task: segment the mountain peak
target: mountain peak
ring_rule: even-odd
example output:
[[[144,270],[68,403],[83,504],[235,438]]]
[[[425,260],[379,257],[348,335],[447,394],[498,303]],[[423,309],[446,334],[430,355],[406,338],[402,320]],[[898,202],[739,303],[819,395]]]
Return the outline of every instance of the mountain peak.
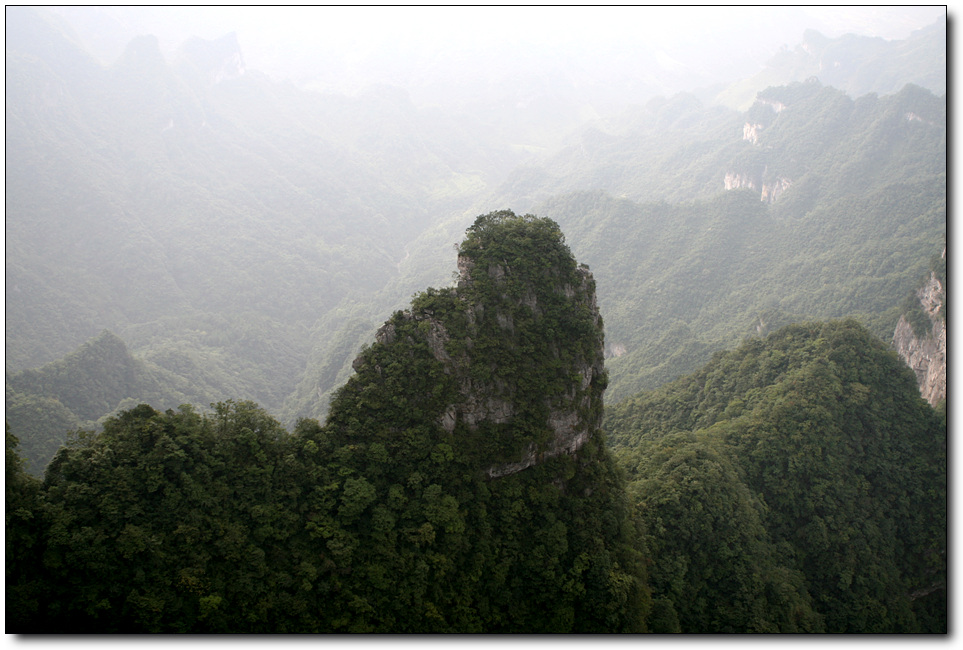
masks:
[[[379,331],[375,342],[353,364],[357,373],[334,402],[330,422],[391,423],[398,429],[429,425],[440,439],[450,436],[468,447],[491,478],[513,474],[554,456],[576,453],[599,428],[606,377],[603,362],[603,334],[591,271],[576,263],[556,222],[530,215],[518,216],[507,210],[479,216],[459,250],[458,265],[460,277],[456,288],[430,289],[414,297],[410,310],[396,313]],[[378,413],[368,413],[367,403],[379,405]],[[356,399],[366,394],[375,401]],[[412,413],[422,414],[414,422]]]

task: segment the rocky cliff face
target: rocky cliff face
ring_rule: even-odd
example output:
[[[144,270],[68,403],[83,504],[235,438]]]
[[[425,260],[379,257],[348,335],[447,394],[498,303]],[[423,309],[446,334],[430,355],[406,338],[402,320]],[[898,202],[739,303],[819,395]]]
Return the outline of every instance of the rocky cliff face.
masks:
[[[930,322],[931,328],[922,336],[918,336],[906,315],[901,316],[894,333],[893,344],[900,356],[915,371],[921,394],[931,405],[935,405],[946,397],[946,323],[939,313],[944,303],[945,288],[935,272],[931,272],[930,279],[916,292],[920,306]]]
[[[725,191],[741,189],[755,190],[760,192],[760,200],[767,203],[774,203],[786,190],[792,186],[792,180],[785,177],[779,177],[769,180],[765,180],[767,169],[760,174],[754,174],[747,172],[728,171],[723,178]]]
[[[594,280],[588,268],[577,266],[553,221],[498,212],[498,219],[475,232],[462,247],[458,260],[459,276],[457,287],[425,292],[414,299],[410,309],[395,314],[376,334],[376,343],[354,361],[356,389],[381,392],[380,379],[390,359],[406,360],[411,372],[436,378],[428,387],[421,376],[397,382],[392,390],[411,394],[429,392],[433,396],[419,404],[420,426],[434,427],[439,438],[480,450],[479,465],[491,479],[514,474],[560,454],[575,454],[601,428],[602,396],[606,381],[602,322],[596,301]],[[380,403],[394,398],[385,394],[376,400]]]
[[[724,181],[724,187],[726,191],[745,188],[752,189],[757,189],[757,181],[754,175],[744,172],[729,171],[725,174]]]
[[[757,146],[760,132],[764,129],[764,125],[756,123],[745,122],[743,129],[743,140],[751,142],[753,145]]]
[[[772,181],[763,184],[761,195],[761,201],[769,203],[774,203],[780,195],[792,185],[792,181],[784,177],[779,177]]]
[[[551,291],[567,303],[563,308],[571,312],[588,314],[592,329],[591,355],[578,357],[561,371],[569,377],[568,385],[563,393],[541,397],[547,409],[543,425],[552,433],[542,442],[531,441],[525,446],[521,457],[514,461],[493,465],[487,470],[490,477],[504,476],[523,470],[543,460],[560,454],[577,452],[601,425],[601,390],[595,391],[591,388],[605,381],[602,324],[597,305],[592,274],[587,268],[576,268],[577,284],[559,283],[551,285]],[[448,429],[452,430],[459,418],[476,430],[479,422],[511,423],[518,399],[540,398],[505,391],[499,383],[474,383],[464,371],[471,364],[463,363],[459,388],[459,400],[451,404],[445,414]],[[514,328],[513,303],[530,310],[541,329],[553,327],[543,315],[535,285],[530,285],[514,300],[504,293],[500,298],[509,300],[507,305],[488,306],[487,311],[495,314],[495,324],[508,335]],[[473,262],[461,256],[458,264],[460,271],[459,287],[464,289],[475,283]],[[504,284],[507,271],[498,264],[483,271],[489,279]],[[469,321],[477,324],[486,310],[484,302],[468,306]],[[552,340],[552,347],[568,345],[565,340]],[[509,336],[506,341],[510,347],[514,347]],[[523,354],[522,350],[516,348],[512,353]]]
[[[413,631],[643,631],[649,605],[644,566],[646,559],[627,506],[622,475],[599,433],[605,384],[602,329],[591,272],[575,262],[556,223],[550,220],[503,211],[479,217],[459,248],[457,285],[415,294],[408,309],[395,312],[353,364],[356,372],[334,397],[324,427],[307,424],[303,430],[332,469],[318,480],[314,493],[321,507],[317,529],[335,563],[348,556],[326,597],[347,612],[357,602],[369,630],[397,631],[410,618]],[[325,506],[334,514],[323,520]]]

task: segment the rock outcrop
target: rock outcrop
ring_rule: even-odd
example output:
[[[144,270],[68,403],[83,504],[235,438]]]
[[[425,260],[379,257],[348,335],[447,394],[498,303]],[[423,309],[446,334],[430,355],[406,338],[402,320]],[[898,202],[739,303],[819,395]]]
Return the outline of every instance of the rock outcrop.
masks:
[[[931,272],[929,279],[916,292],[920,307],[930,322],[930,328],[920,336],[905,314],[901,316],[894,333],[893,344],[902,359],[912,368],[916,375],[921,394],[930,404],[934,406],[946,397],[946,323],[941,313],[945,298],[945,286],[935,272]]]
[[[786,105],[783,103],[777,100],[759,97],[757,100],[758,102],[771,108],[774,113],[780,113],[786,109]]]
[[[759,134],[763,129],[764,125],[756,123],[745,122],[743,129],[743,140],[748,141],[755,145],[758,144]]]
[[[724,177],[724,189],[728,191],[742,189],[748,189],[760,192],[760,200],[766,203],[774,203],[786,190],[792,186],[792,180],[785,177],[777,177],[770,180],[767,175],[768,170],[764,169],[761,173],[757,173],[728,171]]]
[[[724,187],[726,191],[746,188],[755,190],[757,187],[757,181],[754,175],[744,172],[729,171],[725,174],[724,181]]]
[[[459,248],[457,284],[415,294],[408,309],[395,311],[354,363],[355,373],[334,396],[325,426],[303,428],[333,469],[314,484],[313,498],[333,515],[315,525],[321,540],[338,571],[338,586],[323,595],[346,612],[356,603],[367,630],[398,631],[401,620],[411,619],[411,631],[642,631],[649,607],[642,542],[631,536],[634,524],[625,502],[624,479],[601,434],[602,394],[606,384],[602,330],[591,272],[576,263],[557,224],[549,219],[503,211],[477,217]],[[530,612],[531,625],[518,617],[520,607]],[[622,623],[622,609],[632,610],[632,619]],[[543,574],[549,557],[554,577]]]
[[[410,309],[396,313],[376,334],[376,343],[354,361],[356,388],[370,393],[389,389],[379,384],[391,359],[410,359],[412,372],[427,372],[438,378],[426,390],[420,377],[407,386],[404,378],[392,389],[414,394],[430,391],[434,397],[418,407],[423,425],[437,427],[438,435],[450,438],[453,443],[485,450],[477,462],[491,479],[513,474],[561,454],[575,454],[601,428],[602,395],[606,382],[602,322],[597,306],[593,276],[586,267],[577,265],[554,221],[502,212],[470,235],[458,257],[459,278],[456,287],[428,291],[415,297]],[[382,403],[394,400],[394,395],[379,395],[371,400]]]
[[[792,185],[792,181],[784,177],[780,177],[771,182],[763,183],[761,194],[761,201],[768,203],[774,203],[780,195]]]

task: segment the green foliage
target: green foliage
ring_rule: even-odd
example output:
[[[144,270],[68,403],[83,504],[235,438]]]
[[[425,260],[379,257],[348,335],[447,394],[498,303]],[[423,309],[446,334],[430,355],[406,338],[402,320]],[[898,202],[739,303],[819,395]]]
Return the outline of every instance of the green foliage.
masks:
[[[57,450],[65,441],[68,433],[82,426],[91,427],[100,419],[123,408],[131,399],[140,398],[157,406],[170,406],[181,402],[184,396],[178,389],[178,383],[168,381],[169,377],[150,364],[132,357],[123,340],[106,330],[64,357],[41,367],[7,374],[5,403],[7,422],[22,441],[28,470],[39,476]]]
[[[598,435],[573,456],[550,457],[523,471],[491,479],[487,473],[494,464],[516,461],[528,448],[545,449],[553,432],[546,424],[553,406],[585,404],[578,413],[587,427],[601,416],[602,376],[585,385],[574,369],[595,364],[602,345],[601,325],[588,303],[594,290],[587,272],[576,265],[555,222],[503,211],[478,217],[459,250],[463,273],[456,288],[426,290],[413,298],[410,311],[395,313],[355,362],[356,373],[333,399],[327,425],[315,435],[330,444],[343,484],[330,494],[338,495],[338,521],[329,529],[332,539],[350,539],[351,563],[358,569],[341,582],[346,608],[334,622],[334,630],[385,632],[503,632],[640,631],[648,604],[644,567],[630,510],[624,502],[621,480]],[[469,417],[474,405],[494,400],[507,404],[498,419]]]
[[[904,299],[900,305],[899,310],[901,316],[905,318],[911,326],[916,337],[921,339],[926,337],[933,329],[933,321],[924,309],[916,290],[912,290]],[[939,296],[939,305],[936,316],[945,322],[946,314],[946,261],[944,255],[934,255],[930,261],[929,267],[924,277],[920,279],[919,286],[925,286],[933,277],[937,280],[941,289]]]
[[[106,330],[61,360],[47,365],[35,371],[28,370],[8,376],[8,381],[15,391],[56,399],[83,421],[95,420],[110,411],[122,398],[130,396],[130,389],[137,390],[136,386],[143,372],[127,350],[123,340]]]
[[[46,589],[43,609],[31,630],[87,632],[281,631],[299,629],[316,605],[304,592],[311,587],[304,580],[307,538],[297,499],[302,490],[302,443],[288,435],[277,422],[251,403],[215,404],[213,414],[202,416],[187,407],[163,414],[143,405],[107,420],[100,435],[82,435],[57,454],[46,473],[41,514],[46,521],[42,574]]]
[[[5,613],[8,629],[32,626],[38,615],[45,597],[43,582],[37,574],[36,567],[40,564],[44,528],[40,517],[41,487],[38,480],[24,471],[24,462],[17,450],[19,442],[6,425],[5,481]]]
[[[24,442],[21,446],[25,462],[25,470],[39,477],[49,461],[65,442],[69,433],[82,425],[75,415],[55,398],[15,392],[7,382],[5,413],[6,425],[23,437]]]
[[[945,100],[920,87],[939,89],[916,74],[935,66],[904,64],[946,46],[938,28],[884,47],[892,79],[879,70],[880,43],[837,47],[818,39],[813,48],[841,53],[872,82],[851,101],[830,78],[799,83],[813,72],[772,79],[762,96],[788,104],[779,114],[759,103],[744,113],[702,104],[693,93],[653,99],[605,124],[584,128],[564,146],[535,160],[521,152],[518,114],[504,130],[416,108],[400,89],[378,88],[351,98],[305,92],[254,73],[211,85],[209,53],[232,43],[192,43],[170,64],[151,37],[138,38],[111,67],[100,66],[41,9],[10,11],[7,146],[14,161],[7,180],[7,371],[18,372],[57,360],[107,327],[179,398],[159,404],[148,394],[124,396],[159,408],[238,397],[263,404],[290,426],[300,417],[323,417],[335,389],[346,381],[360,343],[415,289],[444,280],[450,243],[466,225],[467,208],[483,196],[555,218],[602,281],[598,292],[612,347],[610,402],[694,370],[715,350],[736,344],[759,326],[764,332],[801,318],[857,317],[881,337],[892,332],[899,304],[945,229]],[[769,209],[743,197],[717,200],[729,171],[746,172],[769,184],[785,175],[793,183]],[[739,137],[746,121],[764,125],[756,146]],[[552,129],[541,123],[524,127],[525,136]],[[93,417],[74,413],[86,423],[116,408],[116,402]],[[873,60],[856,55],[865,45]]]
[[[900,305],[900,312],[902,316],[906,318],[912,328],[913,332],[917,338],[923,338],[932,330],[932,323],[920,304],[918,296],[914,292],[906,296]]]
[[[356,374],[335,395],[327,423],[301,419],[291,435],[252,402],[220,402],[206,415],[187,407],[161,412],[143,404],[104,420],[102,432],[78,432],[48,465],[39,500],[22,509],[38,522],[40,543],[24,546],[36,556],[8,581],[19,630],[55,632],[643,632],[650,601],[638,524],[625,497],[624,481],[598,430],[602,407],[601,324],[594,310],[591,276],[575,262],[554,222],[502,213],[480,219],[462,249],[475,268],[457,289],[428,290],[414,297],[410,311],[396,313],[355,362]],[[552,409],[575,412],[586,439],[575,453],[552,453]],[[492,466],[515,461],[534,447],[541,456],[534,465],[493,478]],[[497,398],[511,405],[507,414],[470,417],[473,406]],[[520,363],[512,358],[521,349],[528,358]]]
[[[660,622],[652,621],[653,631],[677,631],[695,633],[822,632],[821,618],[813,610],[800,573],[782,565],[784,560],[764,528],[765,506],[746,487],[736,466],[709,440],[700,440],[688,433],[669,435],[652,445],[636,450],[641,462],[633,471],[642,478],[631,485],[630,493],[636,498],[648,531],[647,543],[655,559],[649,574],[653,591],[661,597]]]
[[[618,458],[629,473],[629,492],[637,499],[654,555],[651,586],[663,617],[671,622],[672,609],[683,631],[738,629],[849,632],[945,632],[946,491],[945,424],[919,396],[912,373],[885,346],[853,321],[795,325],[717,356],[703,370],[650,393],[643,393],[612,408],[605,422]],[[731,594],[745,594],[724,607],[711,591],[716,585]],[[720,567],[722,557],[728,557],[722,578],[706,579]]]
[[[744,113],[705,107],[691,94],[656,99],[618,119],[612,133],[588,127],[565,148],[511,175],[497,193],[503,204],[533,206],[553,219],[502,211],[480,216],[457,251],[465,268],[457,287],[420,291],[348,368],[362,340],[424,278],[445,277],[433,267],[469,205],[519,160],[515,127],[493,139],[435,112],[417,110],[403,93],[384,88],[349,98],[305,93],[255,74],[211,85],[204,56],[223,44],[189,43],[177,65],[166,64],[153,37],[137,38],[113,67],[100,67],[38,10],[9,11],[7,58],[7,266],[7,614],[11,629],[42,632],[872,632],[946,630],[946,414],[921,403],[906,369],[854,322],[796,325],[714,357],[715,350],[804,319],[854,316],[887,339],[932,250],[946,239],[946,99],[904,82],[854,101],[822,79],[768,88],[759,97],[786,105],[778,114],[761,102]],[[606,415],[617,466],[598,427],[607,375],[593,279],[565,243],[562,226],[599,275],[599,301],[607,316],[612,396],[619,400],[710,364],[653,393],[628,398]],[[550,454],[554,434],[571,419],[589,435],[577,453]],[[176,404],[217,402],[232,396],[255,399],[297,424],[292,435],[251,401],[219,402],[206,415]],[[806,37],[825,54],[855,62],[852,41]],[[873,57],[914,57],[931,46],[919,36]],[[57,451],[42,484],[23,470],[41,471],[71,429],[91,428]],[[727,171],[753,179],[757,187],[721,193]],[[774,204],[761,202],[759,183],[791,182]],[[882,84],[883,71],[873,62],[859,66],[858,83]],[[746,121],[762,125],[757,144],[739,138]],[[530,454],[538,461],[520,472],[510,466]],[[945,260],[932,267],[945,282]]]
[[[788,108],[771,115],[756,144],[739,139],[744,116],[724,119],[710,109],[685,105],[694,115],[690,128],[661,131],[659,107],[653,104],[622,134],[610,136],[604,150],[568,152],[585,160],[574,166],[559,156],[544,163],[546,171],[568,171],[549,186],[559,194],[538,201],[538,213],[550,215],[565,229],[577,257],[590,264],[598,275],[599,306],[606,318],[607,361],[611,379],[608,400],[612,404],[644,388],[654,388],[707,362],[713,351],[737,345],[748,335],[763,335],[799,320],[855,317],[882,339],[891,339],[903,298],[916,288],[930,255],[944,245],[946,225],[945,100],[911,85],[893,96],[850,99],[837,90],[814,81],[766,90],[760,97],[784,102]],[[726,171],[755,177],[755,187],[723,192]],[[771,203],[761,201],[761,184],[772,184],[781,177],[792,183]],[[684,155],[684,149],[705,138],[706,156]],[[680,152],[671,161],[652,154],[652,150]],[[569,187],[600,188],[572,192]]]

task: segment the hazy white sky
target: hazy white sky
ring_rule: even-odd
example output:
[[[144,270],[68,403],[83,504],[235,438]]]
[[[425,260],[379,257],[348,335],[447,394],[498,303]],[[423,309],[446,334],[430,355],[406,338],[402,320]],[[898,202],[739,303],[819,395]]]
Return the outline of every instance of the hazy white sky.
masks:
[[[628,6],[590,7],[565,6],[509,7],[450,6],[418,7],[219,6],[185,7],[114,7],[107,10],[126,18],[137,29],[153,28],[166,50],[180,44],[183,30],[190,29],[198,36],[213,38],[235,30],[242,41],[275,41],[280,44],[299,44],[319,49],[369,48],[384,42],[400,42],[412,47],[432,47],[460,44],[475,48],[494,43],[526,42],[538,45],[644,41],[662,48],[680,42],[696,42],[707,36],[717,36],[744,26],[777,24],[778,16],[792,16],[800,36],[803,28],[798,14],[805,13],[826,36],[837,36],[850,31],[901,39],[914,29],[930,24],[946,12],[942,6],[867,7],[847,6],[811,7],[798,6],[778,7],[741,6],[650,7]]]
[[[813,28],[832,38],[848,32],[894,39],[946,17],[943,6],[866,7],[742,6],[699,6],[677,7],[623,6],[552,6],[524,7],[484,6],[358,7],[246,6],[61,8],[91,51],[107,65],[116,60],[132,37],[148,33],[157,36],[163,52],[170,58],[189,35],[213,39],[235,31],[248,68],[317,89],[351,93],[374,82],[413,86],[446,68],[449,81],[468,74],[480,78],[500,65],[520,69],[579,68],[591,75],[611,76],[619,65],[626,69],[654,60],[667,71],[699,75],[697,83],[725,82],[753,74],[782,47],[793,47],[801,42],[804,29]]]

